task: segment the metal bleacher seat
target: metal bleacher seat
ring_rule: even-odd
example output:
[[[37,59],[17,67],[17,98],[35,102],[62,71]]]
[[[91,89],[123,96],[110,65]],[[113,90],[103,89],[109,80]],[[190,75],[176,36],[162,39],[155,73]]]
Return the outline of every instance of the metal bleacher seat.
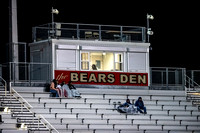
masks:
[[[66,133],[70,132],[76,133],[80,132],[85,133],[102,133],[106,132],[113,133],[168,133],[180,133],[191,132],[195,133],[200,131],[199,127],[200,123],[200,113],[197,107],[193,106],[191,102],[187,101],[184,95],[186,93],[174,91],[169,92],[165,91],[150,91],[134,90],[126,89],[128,90],[114,89],[96,89],[80,88],[82,99],[64,98],[52,98],[46,93],[22,93],[25,99],[33,106],[32,111],[43,116],[61,133]],[[125,102],[126,98],[136,100],[141,95],[147,108],[147,114],[132,115],[122,114],[116,111],[115,107],[116,107],[121,103]]]

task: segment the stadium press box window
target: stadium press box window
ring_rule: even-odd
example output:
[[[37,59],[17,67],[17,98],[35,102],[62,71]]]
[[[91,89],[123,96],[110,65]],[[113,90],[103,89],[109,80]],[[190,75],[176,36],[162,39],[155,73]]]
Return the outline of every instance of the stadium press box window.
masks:
[[[114,71],[123,71],[123,53],[107,52],[90,52],[82,51],[81,54],[81,70],[91,70]]]

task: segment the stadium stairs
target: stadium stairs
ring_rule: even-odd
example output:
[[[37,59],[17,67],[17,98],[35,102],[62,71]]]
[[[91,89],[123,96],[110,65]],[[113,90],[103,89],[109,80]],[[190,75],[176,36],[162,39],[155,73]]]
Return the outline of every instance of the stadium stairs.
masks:
[[[47,132],[51,131],[43,121],[42,117],[41,117],[33,112],[31,112],[30,108],[23,98],[16,92],[11,93],[9,92],[5,92],[5,89],[2,85],[0,88],[0,133],[40,133]]]
[[[42,88],[25,87],[21,88],[14,88],[12,94],[13,98],[12,103],[10,106],[12,114],[11,118],[15,117],[14,120],[22,122],[28,125],[32,122],[31,125],[37,121],[32,115],[29,117],[27,116],[30,111],[37,116],[44,117],[46,121],[43,122],[43,125],[52,125],[47,127],[42,126],[37,127],[38,131],[32,129],[33,132],[40,132],[75,133],[200,133],[200,112],[197,106],[192,104],[192,102],[186,96],[185,91],[144,90],[118,89],[77,88],[81,93],[82,98],[78,99],[72,98],[58,98],[50,97],[50,92],[44,92]],[[117,104],[123,103],[128,98],[134,102],[140,96],[141,96],[147,108],[147,114],[124,114],[116,111]],[[17,116],[14,112],[17,109],[12,109],[18,101],[24,101],[24,105],[29,107],[29,112],[23,106],[23,113]],[[5,96],[3,99],[3,105],[7,102]],[[3,121],[9,123],[8,119],[3,117]],[[22,110],[21,104],[17,106]],[[22,114],[27,115],[23,118]]]

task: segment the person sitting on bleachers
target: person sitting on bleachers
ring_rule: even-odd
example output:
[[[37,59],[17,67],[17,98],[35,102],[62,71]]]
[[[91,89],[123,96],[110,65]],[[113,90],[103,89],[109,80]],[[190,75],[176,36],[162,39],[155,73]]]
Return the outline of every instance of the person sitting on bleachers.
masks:
[[[119,106],[118,105],[117,111],[121,113],[133,114],[137,113],[137,109],[135,108],[133,104],[131,104],[130,99],[126,99],[126,102]]]
[[[54,92],[55,96],[56,97],[60,97],[60,89],[57,87],[58,83],[56,79],[53,79],[50,86],[50,91],[53,95]]]
[[[147,112],[146,111],[146,107],[144,105],[144,101],[143,103],[142,97],[139,97],[137,101],[135,102],[135,106],[136,106],[138,111],[141,113],[142,113],[146,114]],[[144,111],[145,112],[142,111],[143,109]]]
[[[69,81],[68,84],[68,86],[71,91],[72,96],[76,98],[81,98],[80,93],[75,87],[72,83],[72,81]]]
[[[67,86],[65,81],[61,81],[63,82],[59,85],[61,85],[61,90],[60,88],[61,92],[61,97],[68,97],[68,91],[67,90],[68,86]],[[69,89],[68,88],[68,90],[69,90]]]

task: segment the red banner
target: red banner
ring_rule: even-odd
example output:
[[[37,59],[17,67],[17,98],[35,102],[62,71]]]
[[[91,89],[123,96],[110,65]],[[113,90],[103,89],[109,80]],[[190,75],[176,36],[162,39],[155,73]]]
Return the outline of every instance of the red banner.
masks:
[[[135,73],[117,72],[109,72],[91,71],[73,71],[59,70],[55,70],[55,80],[56,78],[59,82],[65,81],[66,83],[71,80],[73,83],[74,84],[85,84],[90,85],[88,84],[95,85],[119,85],[138,86],[148,86],[148,73]]]

